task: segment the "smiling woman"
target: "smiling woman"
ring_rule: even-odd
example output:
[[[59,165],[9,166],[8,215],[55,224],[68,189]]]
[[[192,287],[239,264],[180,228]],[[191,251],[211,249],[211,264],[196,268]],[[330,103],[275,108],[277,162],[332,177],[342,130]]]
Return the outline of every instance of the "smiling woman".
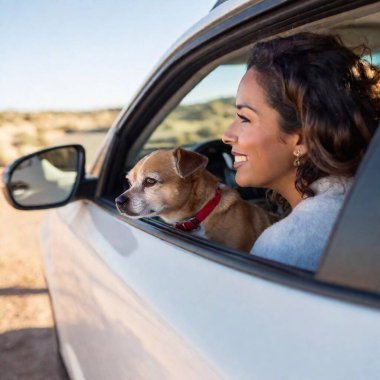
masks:
[[[272,188],[279,192],[286,185],[294,170],[292,164],[292,152],[295,148],[299,138],[296,134],[292,135],[286,135],[280,131],[278,112],[268,104],[264,90],[258,83],[257,73],[252,70],[248,70],[240,83],[236,100],[237,116],[225,135],[224,141],[233,145],[232,153],[235,157],[236,181],[240,186],[246,186]]]
[[[286,199],[293,211],[288,216],[265,231],[254,245],[251,253],[305,269],[316,270],[330,232],[361,160],[378,126],[380,111],[380,72],[378,68],[360,57],[369,50],[365,48],[360,56],[345,47],[337,37],[330,35],[321,35],[309,33],[299,33],[286,38],[280,37],[257,44],[253,47],[246,72],[239,85],[236,102],[237,113],[234,121],[224,135],[224,142],[231,145],[235,156],[236,182],[241,186],[253,186],[269,188]]]

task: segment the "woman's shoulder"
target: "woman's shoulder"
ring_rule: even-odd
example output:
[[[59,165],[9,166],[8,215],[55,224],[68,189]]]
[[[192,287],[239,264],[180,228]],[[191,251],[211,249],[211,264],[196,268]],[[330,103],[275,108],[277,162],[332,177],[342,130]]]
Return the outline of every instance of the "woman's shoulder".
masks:
[[[287,217],[274,224],[263,232],[255,244],[251,252],[255,255],[267,258],[287,264],[310,270],[316,270],[318,265],[319,259],[327,242],[330,233],[332,228],[350,185],[346,180],[344,184],[334,179],[324,179],[314,186],[315,196],[306,199],[300,202]]]
[[[346,195],[350,187],[350,181],[337,182],[335,176],[332,179],[326,178],[321,179],[312,184],[312,187],[315,192],[315,196],[304,199],[294,208],[290,214],[267,229],[264,232],[268,234],[288,234],[292,232],[297,232],[301,235],[310,233],[314,235],[321,231],[328,223],[328,221],[334,221],[342,205]],[[319,228],[313,228],[319,226]]]
[[[330,223],[326,219],[326,215],[322,216],[323,211],[318,207],[317,202],[313,201],[295,210],[285,218],[274,224],[265,230],[259,237],[252,248],[251,253],[258,256],[301,268],[309,270],[316,270],[320,255],[327,240],[326,236],[328,236]],[[331,211],[328,217],[330,220]]]

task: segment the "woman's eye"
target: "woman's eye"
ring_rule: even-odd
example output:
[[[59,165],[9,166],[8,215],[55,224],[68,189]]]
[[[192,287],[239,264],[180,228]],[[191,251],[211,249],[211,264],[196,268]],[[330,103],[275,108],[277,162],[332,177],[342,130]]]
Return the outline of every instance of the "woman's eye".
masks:
[[[243,122],[250,122],[250,120],[242,115],[238,114],[237,115],[237,116],[241,121],[241,122],[245,123]]]
[[[148,179],[147,177],[144,181],[144,185],[145,187],[149,187],[154,186],[157,182],[157,180],[148,177]]]

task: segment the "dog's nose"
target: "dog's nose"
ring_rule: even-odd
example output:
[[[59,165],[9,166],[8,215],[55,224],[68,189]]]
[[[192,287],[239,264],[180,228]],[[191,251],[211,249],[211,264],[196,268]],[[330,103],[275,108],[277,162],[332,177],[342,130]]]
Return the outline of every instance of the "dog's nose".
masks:
[[[123,194],[122,194],[115,199],[115,203],[119,206],[121,206],[128,202],[128,198]]]

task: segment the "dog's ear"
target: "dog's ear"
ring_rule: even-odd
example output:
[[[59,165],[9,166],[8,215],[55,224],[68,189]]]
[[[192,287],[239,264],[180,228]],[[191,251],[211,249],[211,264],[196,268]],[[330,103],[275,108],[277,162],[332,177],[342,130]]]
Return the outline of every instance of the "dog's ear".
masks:
[[[208,161],[207,157],[195,152],[185,150],[181,148],[176,148],[173,153],[174,161],[176,170],[181,178],[186,178],[198,171],[206,168]]]

